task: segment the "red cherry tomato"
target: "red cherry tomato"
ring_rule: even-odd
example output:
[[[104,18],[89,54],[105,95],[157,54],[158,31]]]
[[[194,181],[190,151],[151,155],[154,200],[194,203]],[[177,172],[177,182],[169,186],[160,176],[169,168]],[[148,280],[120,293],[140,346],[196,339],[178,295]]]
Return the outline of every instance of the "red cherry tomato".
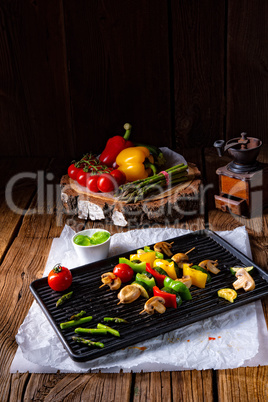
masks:
[[[117,182],[116,181],[111,174],[103,174],[101,175],[100,175],[97,183],[98,189],[102,192],[110,192],[114,190],[117,186]]]
[[[92,175],[92,177],[91,175],[87,181],[87,187],[90,191],[95,192],[99,192],[99,190],[97,184],[99,177],[98,175]]]
[[[130,281],[133,277],[134,273],[133,269],[128,265],[123,263],[120,263],[115,266],[113,270],[113,273],[120,278],[123,283]]]
[[[78,168],[73,164],[71,164],[68,169],[68,174],[71,179],[76,180],[77,173],[82,169]]]
[[[59,264],[57,264],[50,272],[48,276],[48,284],[53,290],[58,291],[63,291],[70,287],[70,286],[72,282],[72,276],[71,272],[68,268],[64,267]]]
[[[124,173],[117,169],[114,170],[110,173],[115,179],[118,185],[120,186],[120,185],[125,183],[126,179],[126,177]]]
[[[84,172],[83,168],[82,170],[81,168],[80,170],[77,174],[76,179],[79,184],[84,187],[88,186],[87,185],[87,181],[90,175],[88,172]]]

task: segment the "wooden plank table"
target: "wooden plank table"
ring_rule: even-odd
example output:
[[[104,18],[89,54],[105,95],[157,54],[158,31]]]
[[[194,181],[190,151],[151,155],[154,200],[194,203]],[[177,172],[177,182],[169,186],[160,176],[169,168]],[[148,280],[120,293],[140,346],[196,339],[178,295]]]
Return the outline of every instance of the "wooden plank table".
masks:
[[[67,215],[63,215],[59,200],[58,180],[67,165],[44,159],[21,159],[15,168],[10,162],[10,175],[7,180],[20,171],[36,172],[46,169],[44,186],[47,190],[43,198],[44,213],[32,213],[38,206],[38,196],[35,183],[28,180],[18,182],[13,194],[14,203],[28,212],[22,216],[12,212],[5,202],[5,185],[0,187],[1,234],[0,253],[0,301],[2,309],[0,319],[0,328],[1,332],[0,343],[1,368],[0,379],[0,401],[7,401],[115,401],[226,401],[267,400],[268,392],[267,383],[268,367],[244,368],[229,370],[184,371],[172,372],[100,374],[38,374],[22,373],[10,374],[9,369],[17,348],[15,337],[19,327],[26,316],[33,301],[29,286],[32,281],[42,276],[53,238],[59,236],[65,222],[78,231],[84,227],[105,227],[114,234],[128,229],[99,223],[85,222]],[[196,230],[208,227],[214,230],[230,230],[245,224],[249,234],[254,259],[262,268],[267,269],[268,239],[268,211],[261,218],[247,219],[234,219],[231,215],[215,210],[212,205],[203,216],[194,217],[174,226]],[[217,178],[213,176],[213,167],[220,163],[208,149],[205,157],[210,166],[206,173],[205,164],[203,174],[210,183],[214,183],[214,188],[209,194],[208,207],[213,193],[217,192]],[[267,322],[268,322],[268,297],[262,301]],[[46,174],[53,171],[53,180]],[[0,164],[5,165],[8,161],[2,160]]]

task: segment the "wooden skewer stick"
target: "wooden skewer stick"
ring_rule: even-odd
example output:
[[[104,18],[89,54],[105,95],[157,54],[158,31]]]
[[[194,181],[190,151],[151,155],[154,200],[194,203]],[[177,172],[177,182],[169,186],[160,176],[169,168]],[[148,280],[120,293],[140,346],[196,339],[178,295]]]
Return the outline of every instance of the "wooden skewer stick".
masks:
[[[139,314],[141,314],[147,310],[144,310],[146,309],[142,310]]]
[[[104,284],[99,287],[100,288],[101,288],[107,284]]]
[[[193,248],[189,250],[185,253],[186,255],[195,249],[195,247],[193,247]]]

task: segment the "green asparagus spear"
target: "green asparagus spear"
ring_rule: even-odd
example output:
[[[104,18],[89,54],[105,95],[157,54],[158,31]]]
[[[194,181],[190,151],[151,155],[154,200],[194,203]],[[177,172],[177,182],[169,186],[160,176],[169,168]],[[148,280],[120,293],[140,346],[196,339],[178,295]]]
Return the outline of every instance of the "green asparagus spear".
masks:
[[[113,317],[104,317],[103,320],[105,322],[112,322],[110,321],[117,323],[128,323],[128,321],[124,319],[116,317],[112,318]]]
[[[101,335],[106,335],[108,331],[104,328],[76,328],[74,332],[77,333],[85,333]]]
[[[97,328],[100,329],[105,330],[109,333],[115,336],[120,337],[120,335],[119,331],[116,330],[106,325],[99,323],[98,325],[97,323]]]
[[[84,339],[84,338],[73,336],[72,339],[77,342],[80,343],[82,343],[89,346],[96,346],[102,348],[104,348],[105,345],[103,343],[99,342],[92,342],[94,341]]]
[[[81,312],[80,310],[80,313],[73,315],[70,317],[70,320],[78,320],[86,314],[86,311],[82,310]]]
[[[58,300],[56,303],[56,307],[60,306],[61,305],[66,301],[70,299],[72,297],[73,291],[70,292],[64,295],[59,299]]]
[[[84,317],[78,320],[73,320],[66,322],[60,324],[60,328],[63,329],[65,329],[71,327],[78,326],[80,325],[91,321],[93,317],[91,316],[87,316],[89,317]]]
[[[158,190],[167,187],[167,181],[165,176],[162,172],[144,179],[135,181],[135,182],[125,184],[119,187],[117,194],[119,200],[126,201],[126,203],[136,202],[143,199],[147,195]],[[169,174],[169,182],[173,185],[178,183],[189,179],[186,171],[189,166],[182,164],[171,167],[165,171]]]

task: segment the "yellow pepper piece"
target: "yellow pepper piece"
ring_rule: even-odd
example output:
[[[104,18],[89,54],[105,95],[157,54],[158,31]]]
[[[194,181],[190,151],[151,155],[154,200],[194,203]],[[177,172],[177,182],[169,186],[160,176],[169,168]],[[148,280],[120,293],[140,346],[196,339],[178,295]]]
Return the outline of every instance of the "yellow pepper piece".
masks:
[[[130,260],[131,261],[136,260],[140,260],[140,254],[131,254],[129,258]]]
[[[150,263],[152,267],[155,259],[155,251],[150,251],[152,252],[148,252],[140,254],[134,254],[130,255],[130,260],[139,260],[143,262]]]
[[[157,267],[161,267],[164,271],[165,270],[168,276],[173,279],[177,279],[177,275],[176,273],[174,261],[170,262],[166,260],[162,259],[155,259],[153,266],[154,267],[159,266]]]
[[[137,252],[138,255],[147,253],[142,249],[138,249]]]
[[[147,178],[151,170],[146,169],[144,163],[146,158],[151,158],[149,150],[147,148],[140,146],[142,147],[130,147],[123,150],[119,153],[116,159],[116,162],[118,166],[118,170],[122,171],[126,176],[126,181],[133,181],[141,179]]]
[[[183,276],[190,276],[192,280],[192,285],[196,286],[200,288],[205,288],[207,278],[207,274],[197,270],[190,268],[191,267],[187,264],[183,264]]]

